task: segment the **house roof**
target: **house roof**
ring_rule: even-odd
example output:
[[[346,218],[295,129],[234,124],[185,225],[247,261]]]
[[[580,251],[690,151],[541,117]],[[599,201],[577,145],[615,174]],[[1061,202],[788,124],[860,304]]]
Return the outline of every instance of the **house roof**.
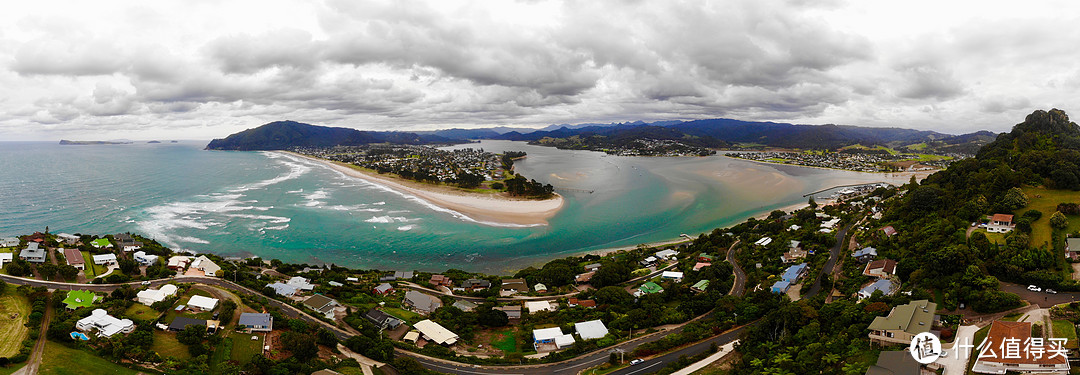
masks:
[[[182,330],[190,325],[200,325],[205,326],[207,325],[205,320],[190,318],[191,317],[178,316],[169,324],[169,329],[176,330]]]
[[[894,227],[890,226],[886,226],[880,229],[886,234],[886,235],[891,237],[892,235],[896,234],[896,231]]]
[[[379,293],[385,293],[390,290],[394,287],[388,283],[383,283],[374,288],[375,291]]]
[[[917,300],[904,305],[900,305],[893,308],[889,315],[884,317],[876,317],[869,326],[868,329],[875,330],[902,330],[912,335],[916,335],[930,330],[937,304],[926,300]]]
[[[115,261],[116,259],[116,255],[112,253],[108,253],[106,254],[102,254],[92,255],[92,257],[95,262],[102,261],[108,261],[110,260]]]
[[[283,283],[279,282],[276,282],[271,284],[267,284],[267,287],[274,289],[276,294],[284,296],[290,296],[296,293],[300,289],[296,286]]]
[[[501,290],[509,290],[513,289],[514,290],[523,291],[529,289],[524,279],[507,279],[502,281]]]
[[[1070,251],[1080,251],[1080,238],[1067,238],[1066,241],[1066,248]]]
[[[490,281],[482,279],[469,279],[462,282],[462,287],[467,288],[472,288],[476,287],[489,288],[491,285]]]
[[[920,365],[912,356],[909,351],[904,350],[902,351],[881,351],[875,365],[870,366],[865,375],[895,375],[918,374],[920,370]]]
[[[895,291],[895,286],[891,280],[887,279],[878,279],[878,280],[862,288],[858,293],[865,296],[871,296],[874,292],[879,290],[886,295],[892,295]]]
[[[663,271],[661,275],[662,278],[671,278],[680,279],[684,276],[683,272],[669,271]]]
[[[776,291],[780,290],[781,291],[786,290],[790,285],[790,281],[780,280],[773,284],[771,288],[771,290],[775,292]]]
[[[512,318],[516,319],[521,317],[522,306],[516,305],[511,306],[499,306],[493,307],[493,310],[497,310],[502,311],[507,314],[508,318]]]
[[[993,321],[985,340],[984,350],[979,355],[979,361],[984,359],[997,363],[1012,364],[1059,365],[1068,363],[1065,356],[1052,354],[1050,341],[1045,342],[1044,355],[1040,358],[1035,358],[1034,352],[1039,347],[1035,346],[1030,350],[1020,350],[1020,356],[1006,356],[1002,349],[1005,339],[1015,339],[1022,345],[1026,345],[1031,336],[1031,322],[1025,322]],[[991,354],[988,350],[993,350],[994,357],[990,358],[982,358]]]
[[[439,307],[441,307],[441,302],[436,298],[426,294],[411,290],[405,293],[405,298],[408,302],[411,305],[418,309],[426,311],[433,311]]]
[[[575,323],[575,329],[580,337],[584,340],[604,338],[609,332],[609,331],[601,320],[593,320],[590,321]]]
[[[709,280],[700,280],[691,287],[694,289],[700,290],[702,291],[706,290],[709,285]]]
[[[267,327],[271,326],[272,322],[272,316],[267,313],[242,313],[239,319],[238,324],[242,326],[250,326]]]
[[[472,302],[464,300],[458,300],[451,306],[453,306],[463,311],[469,312],[476,308],[478,305]]]
[[[783,280],[791,282],[798,278],[802,272],[806,269],[807,265],[806,263],[799,263],[801,264],[791,266],[787,268],[782,276]]]
[[[218,299],[198,295],[193,295],[189,300],[187,305],[192,306],[205,310],[211,310],[216,306],[219,301]]]
[[[698,255],[699,260],[700,259],[706,259],[710,261],[715,259],[715,257],[704,252]]]
[[[415,323],[413,327],[430,340],[439,344],[452,344],[456,342],[459,336],[437,323],[430,320],[425,320]]]
[[[309,307],[318,311],[320,311],[328,305],[335,302],[334,300],[328,297],[318,294],[317,294],[310,297],[304,301],[304,304]]]
[[[73,266],[79,264],[86,264],[86,260],[83,259],[82,252],[77,249],[64,249],[64,259],[67,260],[67,264]]]
[[[895,270],[897,263],[895,260],[887,259],[880,259],[869,262],[866,267],[864,273],[869,273],[869,270],[880,269],[885,273],[890,275],[895,274]]]
[[[560,327],[551,327],[549,328],[537,329],[533,330],[534,341],[554,340],[557,337],[564,335]]]
[[[662,292],[663,288],[659,286],[659,285],[655,283],[650,281],[643,284],[638,289],[644,293],[650,294]]]
[[[527,310],[531,313],[542,311],[556,311],[552,304],[548,301],[526,301],[525,304]]]
[[[1009,214],[994,214],[992,217],[992,221],[1001,222],[1012,222],[1013,218],[1013,215]]]
[[[371,309],[364,314],[365,318],[369,319],[369,320],[378,324],[383,324],[389,319],[401,321],[395,317],[380,310],[375,309]]]
[[[873,247],[866,247],[857,251],[852,254],[853,257],[860,257],[869,255],[872,256],[876,256],[877,254],[877,249]]]

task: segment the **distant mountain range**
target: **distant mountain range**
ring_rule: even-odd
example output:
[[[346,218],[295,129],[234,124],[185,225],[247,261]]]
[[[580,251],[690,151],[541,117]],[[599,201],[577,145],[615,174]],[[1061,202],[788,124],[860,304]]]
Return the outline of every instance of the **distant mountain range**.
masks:
[[[719,148],[733,147],[768,147],[833,150],[852,145],[882,146],[915,152],[934,153],[952,152],[973,153],[981,146],[994,140],[996,134],[986,131],[960,135],[900,128],[879,128],[842,125],[798,125],[783,123],[743,121],[728,119],[709,119],[690,121],[637,122],[604,124],[552,125],[542,129],[509,128],[505,127],[407,132],[362,131],[354,129],[318,126],[291,121],[274,122],[212,141],[206,149],[225,150],[273,150],[297,147],[327,147],[337,145],[357,145],[375,143],[421,144],[454,144],[479,139],[513,140],[566,148],[585,148],[625,144],[639,139],[672,140],[695,146]]]

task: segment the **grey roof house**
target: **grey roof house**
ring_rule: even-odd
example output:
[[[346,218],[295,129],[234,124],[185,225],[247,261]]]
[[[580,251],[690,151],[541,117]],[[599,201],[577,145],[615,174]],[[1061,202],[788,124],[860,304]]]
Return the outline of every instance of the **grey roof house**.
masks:
[[[273,327],[273,319],[271,315],[267,313],[242,313],[237,324],[247,328],[254,332],[258,331],[267,332],[272,331]]]
[[[443,305],[439,299],[420,292],[410,290],[405,294],[404,303],[420,313],[425,314],[430,314]]]

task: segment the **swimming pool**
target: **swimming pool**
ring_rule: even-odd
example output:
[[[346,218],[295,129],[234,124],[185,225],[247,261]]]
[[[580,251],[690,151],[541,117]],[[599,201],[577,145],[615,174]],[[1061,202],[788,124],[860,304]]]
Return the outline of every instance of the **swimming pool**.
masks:
[[[89,339],[86,335],[80,332],[71,332],[70,335],[72,339],[76,339],[84,341],[88,341]]]

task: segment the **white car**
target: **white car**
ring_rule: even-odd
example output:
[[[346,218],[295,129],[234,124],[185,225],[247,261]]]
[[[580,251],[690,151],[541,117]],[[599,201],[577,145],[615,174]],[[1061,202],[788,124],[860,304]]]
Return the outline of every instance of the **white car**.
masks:
[[[943,358],[947,358],[948,352],[944,350],[942,350],[940,354],[940,357]]]
[[[1045,289],[1045,292],[1049,294],[1057,294],[1058,292],[1052,289]]]
[[[629,364],[633,366],[644,362],[644,360],[642,359],[635,359],[631,361],[630,362]]]
[[[1034,285],[1029,285],[1027,289],[1030,291],[1037,292],[1041,292],[1042,290],[1038,286]]]

